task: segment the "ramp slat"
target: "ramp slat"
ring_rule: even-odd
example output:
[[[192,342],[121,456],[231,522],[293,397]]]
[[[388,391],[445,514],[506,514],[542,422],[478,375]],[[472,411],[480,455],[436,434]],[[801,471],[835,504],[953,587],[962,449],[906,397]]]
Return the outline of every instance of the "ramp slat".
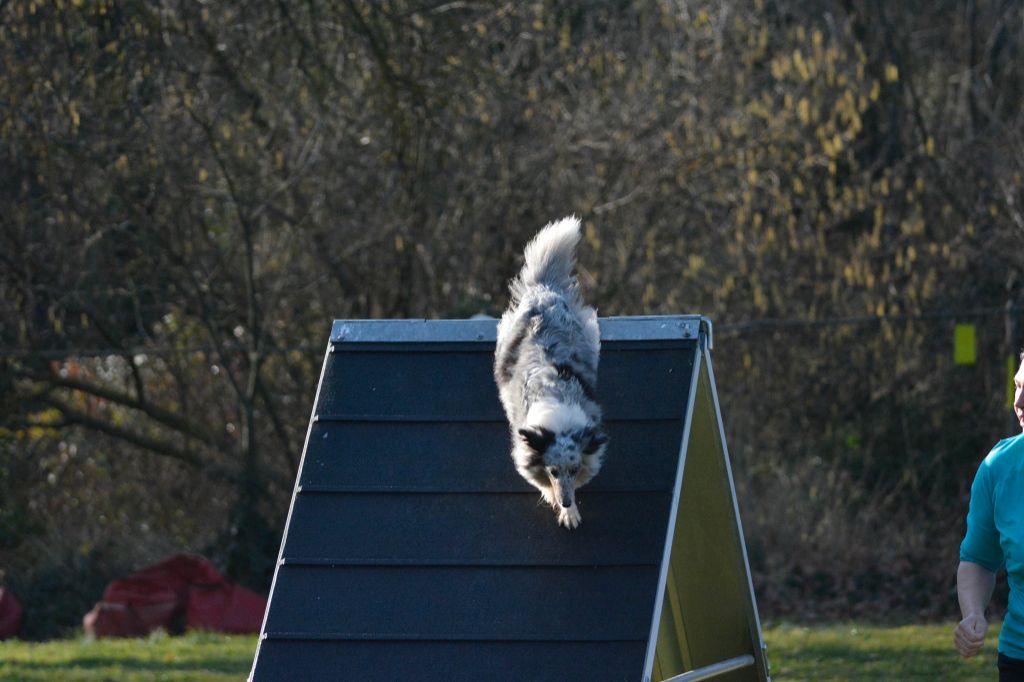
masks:
[[[506,422],[479,423],[451,421],[432,423],[357,423],[319,422],[313,427],[300,480],[303,489],[383,491],[392,490],[450,492],[522,492],[535,490],[515,473],[510,454],[510,434]],[[612,422],[607,426],[613,447],[599,476],[580,491],[584,498],[590,491],[607,490],[671,491],[677,461],[664,453],[677,449],[682,434],[679,420]],[[467,456],[453,457],[455,452],[465,452]]]
[[[327,567],[291,566],[286,563],[279,568],[279,577],[265,630],[269,636],[283,635],[291,638],[319,634],[354,639],[579,641],[625,640],[647,632],[654,599],[650,584],[657,579],[658,567],[547,568],[439,567]]]
[[[504,422],[505,418],[499,402],[493,377],[491,353],[469,352],[417,352],[414,347],[404,352],[333,352],[328,363],[315,413],[321,419],[378,419],[396,415],[406,418]],[[679,419],[684,410],[687,393],[679,390],[681,383],[685,389],[692,366],[692,354],[680,353],[678,348],[664,349],[603,351],[597,393],[610,421],[622,420]]]
[[[584,523],[572,533],[556,525],[552,509],[539,505],[535,494],[300,494],[295,503],[292,528],[283,552],[286,562],[315,560],[324,563],[352,564],[485,565],[625,565],[644,564],[644,557],[657,557],[663,542],[671,496],[667,493],[641,494],[592,491],[579,496]],[[511,528],[521,529],[517,533],[495,532]],[[645,562],[656,567],[657,560]]]
[[[420,682],[562,682],[577,679],[593,682],[635,682],[639,676],[632,662],[643,657],[645,642],[432,642],[359,642],[266,640],[261,644],[260,668],[254,682],[273,680],[358,680],[362,682],[413,680]]]

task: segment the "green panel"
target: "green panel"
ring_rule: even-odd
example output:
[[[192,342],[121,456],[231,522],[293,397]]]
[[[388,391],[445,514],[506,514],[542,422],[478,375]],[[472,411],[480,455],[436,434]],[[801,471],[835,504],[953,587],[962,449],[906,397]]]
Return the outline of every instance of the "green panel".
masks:
[[[696,392],[689,440],[685,460],[679,508],[672,545],[668,578],[655,654],[660,670],[653,678],[655,682],[747,653],[758,658],[756,628],[752,629],[753,608],[730,480],[707,363],[702,363]],[[759,679],[755,668],[746,668],[716,677],[716,682],[753,682]]]
[[[1012,408],[1014,404],[1016,391],[1015,378],[1018,367],[1018,358],[1012,355],[1007,357],[1007,407]]]
[[[656,650],[656,665],[653,679],[662,679],[677,673],[661,676],[663,671],[689,670],[693,668],[687,642],[685,626],[683,622],[682,611],[673,568],[670,563],[664,603],[659,628],[659,645]],[[660,645],[663,640],[667,645]]]
[[[954,356],[955,364],[962,365],[972,365],[976,363],[977,348],[976,339],[976,329],[974,324],[958,324],[955,326],[954,339]]]

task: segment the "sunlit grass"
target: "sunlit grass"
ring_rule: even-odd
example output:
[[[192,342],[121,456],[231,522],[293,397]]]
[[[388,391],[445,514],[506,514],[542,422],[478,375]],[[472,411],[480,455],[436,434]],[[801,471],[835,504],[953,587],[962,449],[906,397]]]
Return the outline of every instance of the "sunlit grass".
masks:
[[[981,654],[969,660],[960,659],[953,646],[952,635],[954,624],[915,625],[895,627],[847,624],[804,626],[782,624],[765,628],[764,632],[773,680],[802,680],[818,682],[845,680],[897,681],[904,680],[962,681],[983,680],[990,682],[997,677],[995,663],[998,626],[991,627]]]
[[[0,682],[51,682],[57,680],[68,682],[235,682],[245,678],[250,668],[257,641],[256,636],[230,636],[196,632],[179,637],[171,637],[159,633],[143,639],[109,639],[97,640],[82,638],[41,643],[0,642]]]
[[[990,681],[996,678],[995,655],[998,627],[992,627],[982,655],[967,661],[958,658],[952,645],[952,624],[903,626],[897,627],[848,624],[804,626],[781,623],[764,628],[773,680],[823,682],[845,680],[879,681],[924,680]],[[257,641],[255,636],[231,636],[203,633],[190,633],[178,638],[159,634],[147,638],[94,640],[81,638],[40,643],[0,642],[0,682],[155,682],[223,682],[243,680],[249,671]]]

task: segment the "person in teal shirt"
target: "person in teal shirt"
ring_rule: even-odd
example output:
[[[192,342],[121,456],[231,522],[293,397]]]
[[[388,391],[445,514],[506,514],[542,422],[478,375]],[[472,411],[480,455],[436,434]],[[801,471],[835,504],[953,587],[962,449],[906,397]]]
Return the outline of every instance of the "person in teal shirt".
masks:
[[[960,548],[960,561],[957,573],[957,593],[963,618],[955,630],[954,641],[960,656],[973,657],[981,649],[988,627],[985,611],[994,587],[996,574],[1003,566],[1007,570],[1009,589],[1008,611],[1003,623],[998,644],[998,665],[1000,682],[1024,681],[1024,433],[1018,436],[1002,440],[992,449],[979,468],[972,486],[966,533]],[[1014,411],[1020,425],[1024,431],[1024,352],[1014,380],[1015,388]]]

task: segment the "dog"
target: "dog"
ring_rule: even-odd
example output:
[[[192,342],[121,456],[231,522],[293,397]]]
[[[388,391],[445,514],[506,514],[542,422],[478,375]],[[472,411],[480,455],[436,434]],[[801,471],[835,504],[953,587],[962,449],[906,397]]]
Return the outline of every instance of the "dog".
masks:
[[[596,392],[600,337],[596,310],[583,302],[574,272],[576,247],[580,239],[580,221],[574,215],[546,225],[525,248],[525,263],[520,273],[510,283],[510,305],[498,324],[494,376],[509,424],[513,443],[511,455],[518,473],[541,492],[543,499],[556,511],[558,524],[571,530],[582,522],[574,491],[591,480],[601,470],[608,441]]]

